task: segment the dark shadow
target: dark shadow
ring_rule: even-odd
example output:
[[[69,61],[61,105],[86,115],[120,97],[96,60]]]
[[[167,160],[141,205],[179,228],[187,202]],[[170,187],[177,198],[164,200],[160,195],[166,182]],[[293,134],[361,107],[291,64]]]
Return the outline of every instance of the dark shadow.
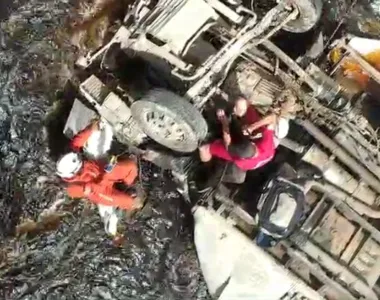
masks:
[[[63,154],[69,151],[69,139],[64,135],[63,131],[68,117],[77,93],[73,85],[68,81],[63,90],[57,93],[57,103],[53,111],[49,113],[46,117],[44,121],[44,125],[46,129],[47,133],[47,145],[49,150],[49,154],[51,158],[55,161]]]
[[[23,192],[16,177],[17,176],[3,174],[0,178],[0,238],[4,238],[12,236],[15,234],[15,230],[23,211],[23,207],[25,200]]]
[[[368,84],[367,86],[367,90],[368,94],[363,101],[362,105],[362,112],[365,117],[374,129],[375,128],[379,128],[380,126],[380,97],[379,99],[380,91],[380,86],[378,83],[371,79]]]
[[[154,88],[161,88],[173,91],[182,96],[186,90],[187,86],[181,82],[178,78],[171,74],[171,68],[167,62],[161,58],[148,53],[137,52],[130,50],[125,51],[120,49],[120,44],[113,44],[107,52],[103,62],[103,66],[104,70],[101,70],[99,76],[107,80],[107,76],[111,74],[115,81],[122,87],[135,99],[141,98],[145,93]]]

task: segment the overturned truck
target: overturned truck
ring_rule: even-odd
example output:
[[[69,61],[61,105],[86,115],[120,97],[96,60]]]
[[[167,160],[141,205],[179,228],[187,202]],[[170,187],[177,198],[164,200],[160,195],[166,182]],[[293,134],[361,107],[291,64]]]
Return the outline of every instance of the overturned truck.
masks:
[[[277,207],[284,197],[291,201],[303,201],[296,223],[290,214],[286,223],[277,222],[275,236],[279,242],[265,250],[256,245],[255,238],[257,231],[271,233],[268,224],[238,204],[239,187],[227,187],[223,175],[193,203],[195,222],[195,240],[202,269],[211,294],[220,299],[380,299],[380,234],[375,220],[380,218],[380,159],[378,155],[378,133],[364,116],[362,107],[367,97],[367,93],[347,88],[341,81],[341,65],[345,59],[354,59],[375,82],[380,82],[380,74],[363,59],[360,47],[367,40],[345,38],[334,42],[342,54],[336,62],[323,69],[309,60],[297,63],[269,39],[281,30],[294,33],[307,32],[318,22],[322,11],[322,0],[297,0],[281,1],[261,17],[238,0],[150,0],[136,2],[131,7],[118,31],[110,42],[98,51],[78,60],[78,65],[90,73],[80,86],[80,92],[98,114],[111,125],[118,140],[131,148],[137,148],[147,140],[163,146],[177,158],[184,156],[186,163],[160,165],[166,159],[154,159],[157,164],[172,171],[185,198],[191,203],[188,181],[197,165],[193,155],[200,143],[211,136],[206,115],[217,101],[230,101],[242,94],[263,113],[277,105],[285,93],[293,93],[300,108],[292,117],[290,135],[282,140],[277,152],[285,154],[287,164],[282,166],[266,184],[259,196],[259,215],[263,216],[261,204],[271,197]],[[174,80],[175,89],[154,89],[135,96],[128,88],[128,84],[114,76],[115,62],[120,53],[140,57],[156,68],[162,76],[168,76]],[[240,185],[256,186],[243,174],[238,174]],[[290,204],[296,211],[301,206]],[[296,194],[288,192],[292,188]]]

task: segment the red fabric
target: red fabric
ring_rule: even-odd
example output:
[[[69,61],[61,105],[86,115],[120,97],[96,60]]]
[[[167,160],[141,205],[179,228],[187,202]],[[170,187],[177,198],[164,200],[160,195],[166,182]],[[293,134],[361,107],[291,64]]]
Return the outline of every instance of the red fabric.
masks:
[[[258,129],[257,132],[261,132],[262,136],[259,140],[255,141],[257,152],[255,156],[251,158],[233,158],[228,151],[225,146],[223,140],[217,140],[210,144],[210,152],[212,155],[228,161],[234,162],[240,169],[245,170],[253,170],[258,168],[264,165],[270,161],[273,157],[275,153],[274,136],[274,131],[269,129],[265,126]],[[244,118],[246,125],[252,124],[260,120],[262,118],[253,106],[249,106],[245,115]]]
[[[71,178],[65,179],[64,180],[69,183],[73,182],[78,183],[87,183],[97,181],[101,179],[104,173],[103,169],[101,165],[95,162],[91,161],[84,161],[83,164],[82,168],[78,174]]]
[[[240,168],[244,170],[253,170],[263,166],[273,159],[275,153],[274,136],[274,131],[269,129],[265,125],[262,130],[262,137],[256,142],[255,142],[257,153],[254,157],[246,159],[239,159],[234,162]]]
[[[251,158],[236,158],[232,157],[226,148],[222,140],[217,140],[210,144],[210,152],[213,156],[218,157],[227,161],[234,162],[240,169],[248,171],[249,170],[253,170],[263,166],[270,161],[273,157],[275,153],[274,136],[274,131],[267,128],[268,127],[263,127],[262,133],[262,137],[255,143],[257,152],[255,156]]]
[[[99,204],[116,207],[127,210],[131,210],[133,207],[134,199],[129,195],[114,188],[107,185],[98,184],[94,183],[91,183],[86,185],[84,192],[85,197],[94,203]]]
[[[250,125],[255,123],[261,119],[261,117],[259,113],[257,111],[253,106],[249,105],[247,109],[247,111],[244,117],[245,125]]]
[[[138,175],[138,169],[137,165],[134,161],[130,160],[119,161],[114,167],[113,170],[109,173],[104,173],[103,180],[101,181],[106,181],[113,184],[115,182],[121,181],[125,183],[127,185],[132,185],[136,179]]]
[[[128,210],[132,209],[134,200],[131,196],[114,188],[114,184],[117,182],[123,182],[128,185],[131,185],[135,180],[138,174],[138,169],[136,163],[130,160],[126,160],[116,164],[110,173],[105,173],[103,166],[95,162],[85,161],[81,171],[75,177],[64,180],[69,183],[67,190],[68,195],[73,198],[81,198],[85,197],[94,203],[117,207]]]
[[[91,135],[93,131],[93,126],[91,125],[76,135],[71,141],[70,145],[73,150],[73,151],[78,152],[84,147],[87,141]]]
[[[209,150],[212,156],[213,156],[229,161],[235,161],[235,160],[230,154],[226,148],[226,147],[223,140],[219,139],[211,143],[210,146]]]

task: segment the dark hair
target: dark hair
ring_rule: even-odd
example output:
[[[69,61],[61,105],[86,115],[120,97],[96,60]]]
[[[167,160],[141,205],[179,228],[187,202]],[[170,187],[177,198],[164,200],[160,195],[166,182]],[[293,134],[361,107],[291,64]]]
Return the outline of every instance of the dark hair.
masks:
[[[256,153],[255,149],[252,143],[249,139],[250,138],[247,138],[243,140],[238,141],[240,142],[231,143],[228,148],[228,152],[230,153],[232,157],[243,158],[249,158],[253,157]]]
[[[230,124],[231,143],[228,148],[228,151],[232,157],[241,158],[249,158],[253,157],[256,153],[255,149],[250,140],[248,136],[244,135],[242,131],[242,123],[240,119],[235,117],[232,117]]]

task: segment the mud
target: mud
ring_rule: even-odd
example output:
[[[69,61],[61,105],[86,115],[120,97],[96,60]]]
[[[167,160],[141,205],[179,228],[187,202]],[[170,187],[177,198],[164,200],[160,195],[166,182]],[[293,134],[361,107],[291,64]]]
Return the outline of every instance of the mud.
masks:
[[[58,91],[72,74],[73,62],[78,51],[67,42],[64,34],[73,6],[79,5],[73,0],[21,0],[0,2],[0,177],[0,232],[2,248],[0,254],[0,299],[73,299],[77,300],[114,299],[209,299],[197,262],[191,234],[192,229],[188,209],[173,188],[168,178],[157,169],[148,164],[143,165],[142,179],[149,194],[149,204],[145,210],[123,224],[125,237],[120,245],[116,245],[105,235],[102,224],[94,209],[83,202],[74,202],[66,199],[61,186],[54,174],[56,153],[50,153],[47,141],[47,132],[44,128],[45,117],[54,107]],[[363,29],[360,25],[380,14],[378,0],[370,4],[363,3],[352,11],[345,30],[353,32]],[[328,26],[330,31],[349,6],[346,2],[331,1],[326,3]],[[40,215],[55,203],[62,203],[57,212],[47,219]],[[57,133],[57,139],[49,144],[50,150],[61,143]],[[376,31],[377,24],[374,20],[372,28],[371,34]],[[24,227],[15,227],[22,222]],[[323,30],[327,25],[320,25]]]
[[[0,53],[0,131],[1,177],[0,230],[2,249],[0,260],[0,299],[208,299],[206,288],[201,278],[191,235],[191,225],[187,224],[188,211],[182,208],[182,202],[168,180],[156,169],[149,165],[143,165],[142,180],[150,183],[145,187],[149,193],[149,206],[134,218],[122,224],[125,238],[119,245],[115,245],[110,238],[105,235],[103,227],[95,209],[82,202],[76,202],[66,199],[61,186],[54,174],[55,162],[58,153],[53,146],[63,144],[58,131],[53,134],[53,142],[48,143],[48,131],[44,128],[45,116],[57,106],[57,90],[62,88],[67,78],[71,77],[76,50],[65,41],[64,31],[74,3],[67,1],[54,1],[34,0],[23,3],[9,3],[8,15],[2,15]],[[53,204],[63,202],[52,215],[48,210]],[[60,127],[62,123],[58,117],[53,125]]]

